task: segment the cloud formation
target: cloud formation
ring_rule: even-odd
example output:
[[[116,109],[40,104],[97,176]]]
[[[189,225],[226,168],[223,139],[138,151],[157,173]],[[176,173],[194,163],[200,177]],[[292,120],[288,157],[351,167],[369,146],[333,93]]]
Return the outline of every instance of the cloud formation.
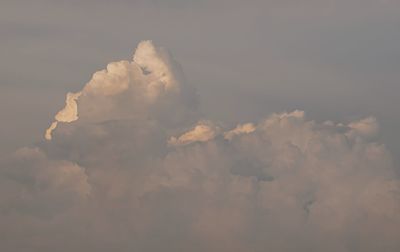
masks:
[[[107,116],[115,116],[127,109],[137,110],[137,107],[141,107],[146,111],[153,103],[161,103],[165,96],[173,96],[187,92],[185,89],[181,90],[180,78],[177,67],[166,50],[160,48],[156,48],[151,41],[143,41],[138,46],[131,62],[125,61],[113,62],[108,64],[106,69],[94,73],[92,78],[84,87],[82,91],[67,94],[65,107],[56,114],[55,120],[46,131],[45,136],[46,140],[51,140],[52,136],[52,131],[56,129],[58,122],[69,123],[78,120],[79,111],[78,107],[83,106],[83,114],[87,108],[86,117],[93,117],[97,115],[99,120],[108,120]],[[175,100],[170,97],[167,102],[179,102],[178,98]],[[125,106],[122,110],[122,104],[117,104],[120,102],[126,102]],[[188,100],[192,99],[189,94]],[[84,104],[78,106],[79,102]],[[131,115],[135,113],[127,112]]]
[[[185,133],[178,137],[171,137],[171,138],[168,143],[175,146],[185,145],[196,142],[206,142],[213,139],[217,134],[219,129],[210,122],[200,122],[191,130]]]
[[[229,129],[202,117],[197,109],[194,90],[184,82],[179,66],[167,52],[146,41],[138,45],[132,62],[124,61],[109,64],[106,70],[98,71],[80,92],[67,94],[66,105],[55,117],[55,121],[45,135],[48,140],[33,147],[25,147],[1,162],[0,221],[5,224],[0,229],[7,241],[0,245],[4,251],[72,251],[281,251],[397,251],[400,247],[400,182],[393,166],[392,159],[384,145],[375,142],[374,138],[379,129],[376,119],[372,117],[347,123],[317,122],[307,119],[303,111],[277,113],[253,123],[243,123]]]

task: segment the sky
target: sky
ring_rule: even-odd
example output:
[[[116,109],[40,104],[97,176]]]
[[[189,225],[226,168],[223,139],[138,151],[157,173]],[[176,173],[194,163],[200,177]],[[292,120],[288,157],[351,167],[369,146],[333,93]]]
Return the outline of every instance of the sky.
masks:
[[[0,5],[0,119],[0,249],[6,251],[151,251],[396,251],[400,250],[400,134],[399,69],[400,63],[400,3],[394,0],[212,0],[30,0],[1,0]]]

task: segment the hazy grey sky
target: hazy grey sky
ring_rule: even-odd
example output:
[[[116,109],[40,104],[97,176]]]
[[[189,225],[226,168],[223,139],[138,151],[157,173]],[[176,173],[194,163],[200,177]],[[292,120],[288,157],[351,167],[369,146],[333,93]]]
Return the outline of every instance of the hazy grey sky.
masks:
[[[377,217],[377,229],[370,233],[358,233],[361,229],[369,230],[374,224],[357,225],[353,212],[366,205],[367,214],[383,213],[397,221],[400,203],[385,197],[392,187],[398,188],[399,181],[387,185],[385,179],[395,179],[400,169],[400,100],[400,2],[395,0],[115,0],[0,0],[0,119],[0,166],[0,187],[13,196],[1,196],[7,203],[0,204],[1,221],[12,225],[22,219],[20,226],[27,229],[23,233],[16,226],[9,232],[0,228],[0,236],[7,233],[6,251],[13,251],[12,243],[21,235],[28,238],[15,251],[23,251],[34,244],[36,250],[47,251],[66,241],[61,236],[78,242],[70,248],[86,251],[115,248],[116,244],[125,244],[124,250],[156,251],[176,238],[187,235],[185,244],[168,247],[171,252],[198,246],[196,251],[216,250],[262,251],[264,235],[269,237],[272,251],[293,251],[291,247],[277,241],[279,237],[290,239],[306,252],[331,246],[332,251],[359,251],[382,248],[362,242],[383,233],[376,241],[391,244],[387,251],[398,251],[400,243],[392,239],[399,228],[391,226]],[[43,137],[55,115],[64,106],[66,92],[80,92],[96,71],[106,68],[109,62],[124,60],[131,61],[137,46],[142,40],[150,40],[168,50],[179,65],[159,51],[149,59],[142,55],[137,57],[144,60],[136,66],[117,66],[118,77],[105,77],[85,90],[79,104],[83,120],[62,126],[55,132],[61,135],[49,144]],[[183,83],[177,94],[167,88],[163,91],[144,74],[134,81],[124,75],[139,67],[153,69],[152,58],[167,66],[152,73],[158,79],[157,71],[171,73],[172,83]],[[97,88],[105,83],[122,83],[126,79],[134,98],[124,93],[111,101],[97,97]],[[201,204],[209,204],[207,194],[189,183],[205,183],[208,190],[216,190],[214,201],[221,203],[221,209],[202,209]],[[276,233],[262,225],[280,226],[270,217],[263,219],[265,209],[283,219],[293,215],[293,226],[286,224]],[[133,181],[145,202],[142,209],[121,202],[136,194],[127,189]],[[381,197],[378,201],[382,208],[367,208],[377,202],[361,194],[364,181]],[[296,237],[303,224],[299,208],[314,213],[303,237]],[[145,219],[139,223],[147,232],[142,232],[131,219],[126,227],[117,216],[127,217],[131,211]],[[347,211],[333,213],[333,220],[346,223],[346,227],[325,222],[329,208],[341,207]],[[264,190],[262,185],[269,177],[294,186],[289,188],[276,186]],[[225,181],[233,170],[243,177],[257,176],[257,181]],[[338,168],[337,174],[316,172],[315,178],[306,177],[318,166]],[[332,190],[338,186],[352,192],[351,196],[340,195],[337,203]],[[86,234],[85,230],[97,231],[79,240],[70,230],[74,223],[80,227],[76,234]],[[350,171],[340,169],[347,165],[356,174],[358,167],[367,167],[358,175],[349,175],[349,180],[341,179]],[[299,181],[280,168],[299,167]],[[189,226],[196,222],[191,218],[197,214],[206,221],[193,231]],[[35,192],[27,196],[31,201],[19,201],[21,187]],[[162,236],[175,221],[182,227],[170,236]],[[168,220],[155,209],[146,215],[144,210],[164,207],[172,219]],[[251,134],[231,143],[220,142],[232,135]],[[168,169],[167,175],[158,173],[155,168],[150,172],[139,170],[147,166]],[[239,168],[214,174],[212,167],[236,167],[239,162]],[[44,192],[29,187],[35,183],[50,184]],[[306,149],[302,135],[311,142],[321,143],[321,150],[312,144]],[[181,220],[174,207],[185,203],[195,205],[183,207]],[[129,232],[137,234],[138,245],[129,243]],[[293,142],[300,150],[280,146],[285,141]],[[257,199],[262,195],[277,206],[269,208],[268,204]],[[200,165],[186,175],[185,165],[191,166],[192,162]],[[43,237],[55,230],[57,234],[50,243]],[[360,196],[360,205],[349,207],[348,202]],[[224,219],[224,208],[239,208]],[[247,238],[240,235],[246,227],[255,235]],[[71,170],[71,175],[61,182],[56,179]],[[317,237],[320,244],[310,248],[313,235]],[[222,218],[219,229],[209,220]],[[155,87],[144,92],[137,83]],[[142,167],[134,173],[124,169],[130,166]],[[94,196],[90,204],[85,197],[91,189]],[[36,225],[40,226],[37,237],[30,237]],[[241,191],[238,202],[235,193],[229,194],[230,189]],[[350,138],[351,148],[342,143],[343,138]],[[209,185],[213,179],[223,181],[217,186]],[[68,213],[61,217],[55,213],[64,211],[64,202]],[[162,176],[177,177],[175,181],[166,181]],[[144,146],[137,147],[129,140],[142,142]],[[105,208],[104,212],[96,212],[96,204]],[[108,234],[107,228],[114,230],[121,236]],[[224,235],[224,227],[237,232]],[[82,219],[88,220],[87,227],[79,226]],[[116,171],[100,170],[111,165]],[[8,170],[15,166],[20,168],[17,173]],[[208,174],[201,178],[195,176],[196,172]],[[249,202],[241,201],[243,195],[250,197]],[[104,244],[92,245],[106,237]],[[123,138],[134,128],[133,136]],[[209,240],[211,246],[199,246]],[[47,167],[57,167],[58,174]],[[243,163],[251,170],[243,171]],[[190,145],[199,142],[208,146]],[[243,128],[237,124],[251,123]],[[264,154],[258,148],[269,149]],[[307,208],[315,202],[313,211]],[[258,204],[261,208],[246,208]],[[156,219],[149,224],[146,218]],[[154,241],[145,235],[157,237]],[[352,237],[347,240],[339,235]],[[171,154],[171,148],[179,149]]]

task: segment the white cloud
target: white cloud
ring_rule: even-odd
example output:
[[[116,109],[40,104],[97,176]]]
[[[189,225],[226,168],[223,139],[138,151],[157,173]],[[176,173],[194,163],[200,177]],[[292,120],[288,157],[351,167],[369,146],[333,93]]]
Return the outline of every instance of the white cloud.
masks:
[[[60,122],[68,122],[66,123],[72,122],[78,120],[78,111],[77,100],[81,94],[80,92],[76,93],[68,93],[66,97],[66,103],[65,107],[56,114],[55,118],[56,122],[55,120],[46,131],[45,133],[45,137],[47,140],[51,140],[52,136],[52,132],[57,126],[59,121]]]
[[[191,130],[183,134],[177,138],[178,137],[171,137],[168,143],[172,145],[178,146],[185,145],[196,142],[205,142],[213,139],[218,133],[219,129],[210,122],[205,121],[199,123]]]
[[[48,127],[50,128],[46,129],[45,134],[45,139],[50,140],[52,139],[52,131],[55,130],[58,124],[58,123],[59,122],[55,121]]]
[[[144,42],[139,45],[132,62],[121,62],[109,64],[106,70],[97,73],[81,92],[67,95],[66,107],[59,112],[47,135],[48,140],[59,122],[72,122],[58,127],[53,133],[53,139],[39,144],[35,147],[22,149],[13,156],[1,161],[0,178],[0,222],[11,224],[0,227],[0,233],[7,233],[7,245],[0,245],[4,250],[23,251],[28,247],[34,251],[107,251],[115,249],[123,251],[266,251],[397,251],[400,246],[400,182],[393,166],[392,159],[385,146],[374,141],[372,137],[378,133],[378,123],[372,117],[347,124],[309,121],[303,111],[273,114],[258,123],[243,123],[232,129],[225,129],[212,121],[201,120],[195,106],[189,101],[193,91],[181,80],[173,62],[164,50],[155,48],[151,42]]]
[[[56,114],[55,120],[46,131],[45,136],[47,140],[52,140],[52,131],[56,129],[58,122],[70,123],[78,120],[78,114],[83,114],[86,119],[102,121],[119,118],[134,117],[145,114],[152,109],[158,110],[175,109],[175,111],[170,111],[171,116],[164,116],[165,111],[159,113],[160,117],[171,117],[163,119],[174,121],[175,117],[191,113],[188,103],[195,103],[193,91],[187,86],[181,88],[180,78],[180,74],[173,60],[165,49],[161,48],[156,48],[151,41],[143,41],[138,46],[131,62],[125,61],[113,62],[108,64],[106,69],[96,72],[91,79],[80,92],[67,94],[65,107]]]
[[[234,129],[230,131],[224,133],[224,135],[225,139],[232,140],[235,136],[243,134],[247,134],[251,133],[255,131],[255,128],[253,124],[251,123],[245,123],[247,124],[239,125]]]

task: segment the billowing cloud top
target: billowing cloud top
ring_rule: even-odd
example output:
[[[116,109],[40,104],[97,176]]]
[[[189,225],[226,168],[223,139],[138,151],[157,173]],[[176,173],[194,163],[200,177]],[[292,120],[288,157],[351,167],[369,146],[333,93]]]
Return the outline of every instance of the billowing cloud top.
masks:
[[[106,119],[103,113],[113,109],[115,105],[113,101],[120,99],[121,94],[125,93],[132,96],[128,98],[131,106],[137,106],[140,101],[140,106],[152,104],[161,96],[176,94],[180,92],[180,88],[179,77],[173,68],[172,61],[169,55],[164,49],[155,47],[151,41],[143,41],[138,46],[131,62],[125,61],[113,62],[108,64],[106,69],[96,72],[91,79],[80,92],[67,94],[65,107],[56,114],[55,120],[46,131],[45,138],[50,141],[52,137],[52,132],[57,126],[57,122],[64,122],[69,123],[78,120],[78,99],[92,99],[103,100],[107,105],[102,104],[98,107],[91,106],[89,114],[99,113],[102,121]],[[93,103],[100,103],[99,101]]]
[[[65,108],[56,114],[54,122],[46,132],[46,141],[31,147],[23,148],[0,162],[0,229],[3,239],[0,248],[5,251],[69,251],[261,251],[400,251],[400,183],[390,155],[385,146],[374,141],[379,129],[376,119],[372,117],[347,123],[317,122],[307,119],[303,111],[277,113],[253,123],[243,123],[229,129],[198,115],[195,91],[184,81],[176,63],[164,49],[157,48],[149,40],[139,44],[132,62],[122,61],[109,64],[106,70],[98,71],[80,92],[67,94]]]

